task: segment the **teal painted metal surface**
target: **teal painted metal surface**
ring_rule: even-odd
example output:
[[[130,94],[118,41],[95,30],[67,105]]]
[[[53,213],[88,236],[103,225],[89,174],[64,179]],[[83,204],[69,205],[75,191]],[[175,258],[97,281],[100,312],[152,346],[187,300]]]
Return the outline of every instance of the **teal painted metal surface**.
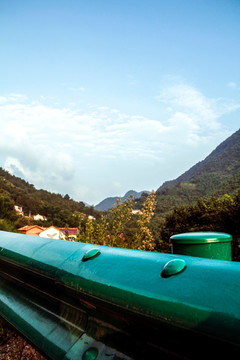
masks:
[[[96,246],[59,240],[46,239],[24,235],[0,232],[0,261],[1,269],[0,314],[4,317],[52,359],[80,359],[91,355],[90,349],[97,348],[97,359],[113,359],[115,355],[120,359],[145,359],[154,358],[161,351],[165,353],[165,357],[193,358],[191,347],[194,343],[200,347],[199,353],[203,354],[202,341],[215,352],[219,348],[240,347],[240,264],[227,261],[215,260],[179,255],[165,254],[98,246],[99,256],[90,256],[90,261],[82,261],[86,254],[91,255],[91,250],[96,250]],[[149,356],[148,351],[152,351],[154,355]],[[134,355],[134,345],[137,350]]]
[[[84,332],[84,328],[86,325],[87,318],[83,312],[79,323],[70,322],[62,316],[56,314],[53,308],[47,309],[41,298],[31,297],[22,289],[17,287],[15,283],[4,278],[0,278],[0,284],[1,288],[0,293],[0,312],[2,316],[34,344],[52,359],[62,359]],[[65,310],[64,305],[61,310],[63,315]],[[71,316],[76,321],[79,317]]]
[[[84,255],[82,259],[82,261],[86,261],[94,258],[97,256],[99,256],[101,252],[99,251],[101,250],[97,249],[93,248],[93,249],[87,251]]]
[[[214,259],[225,260],[232,261],[231,249],[231,245],[232,237],[230,234],[215,232],[191,232],[181,234],[173,235],[170,239],[173,245],[173,253],[177,254],[207,258]]]
[[[181,272],[186,268],[186,263],[184,260],[180,259],[174,259],[167,262],[162,271],[161,274],[162,277],[167,277],[179,274]]]

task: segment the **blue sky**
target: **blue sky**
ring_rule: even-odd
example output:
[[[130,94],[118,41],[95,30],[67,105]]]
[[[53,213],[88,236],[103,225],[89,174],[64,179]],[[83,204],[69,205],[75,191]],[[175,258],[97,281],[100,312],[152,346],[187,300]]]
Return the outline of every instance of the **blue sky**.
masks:
[[[57,0],[0,0],[0,165],[14,174],[22,177],[37,187],[63,194],[67,193],[75,199],[95,204],[108,196],[122,195],[129,190],[156,190],[163,182],[177,177],[197,162],[204,159],[216,146],[240,127],[240,4],[239,0],[170,0],[166,1],[142,0],[86,0]]]

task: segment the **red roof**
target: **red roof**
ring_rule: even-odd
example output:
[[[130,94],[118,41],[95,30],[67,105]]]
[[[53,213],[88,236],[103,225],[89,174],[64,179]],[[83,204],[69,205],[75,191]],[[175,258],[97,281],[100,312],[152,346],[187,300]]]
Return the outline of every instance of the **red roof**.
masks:
[[[33,228],[40,228],[38,229],[43,230],[46,228],[42,227],[41,227],[37,225],[32,225],[30,226],[26,225],[26,226],[19,228],[18,231],[27,231]]]
[[[56,228],[61,231],[65,234],[66,231],[68,231],[68,234],[71,235],[77,235],[79,231],[79,229],[77,228]]]

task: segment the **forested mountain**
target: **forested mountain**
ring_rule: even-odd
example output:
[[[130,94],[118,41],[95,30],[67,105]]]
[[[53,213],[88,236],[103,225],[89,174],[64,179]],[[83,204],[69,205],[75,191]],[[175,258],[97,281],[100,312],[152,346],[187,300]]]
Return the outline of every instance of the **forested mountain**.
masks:
[[[122,199],[120,200],[123,201],[127,199],[131,195],[136,199],[140,198],[143,193],[147,193],[147,194],[151,193],[149,191],[145,191],[137,192],[133,190],[129,190],[123,197],[110,197],[103,200],[98,204],[94,207],[97,210],[102,211],[106,211],[110,209],[116,204],[118,199]]]
[[[48,225],[54,224],[56,226],[78,226],[79,221],[78,218],[83,214],[98,216],[98,212],[93,209],[93,207],[86,207],[84,203],[75,201],[70,198],[68,194],[64,195],[52,193],[45,190],[37,190],[33,185],[18,177],[12,175],[0,167],[0,230],[9,229],[9,224],[13,224],[16,220],[22,226],[27,219],[17,217],[14,209],[14,205],[22,207],[25,216],[40,214],[46,216],[48,220],[45,224]]]
[[[222,143],[204,160],[200,162],[175,180],[166,182],[157,190],[156,195],[157,204],[154,216],[151,223],[155,238],[158,239],[162,225],[168,213],[177,207],[184,205],[194,205],[199,198],[206,199],[210,197],[219,198],[223,195],[227,194],[234,197],[240,189],[240,130],[239,130]],[[17,216],[14,210],[14,205],[22,206],[25,216],[39,214],[46,216],[48,220],[44,225],[48,226],[53,224],[60,227],[68,226],[71,227],[79,226],[80,221],[85,215],[92,215],[99,220],[102,214],[96,210],[110,210],[117,201],[118,197],[107,198],[100,203],[95,208],[85,206],[84,202],[77,202],[70,198],[68,194],[64,195],[51,193],[45,190],[38,190],[31,184],[15,176],[11,175],[0,167],[0,230],[14,230],[18,227],[25,225],[24,221],[31,221]],[[138,192],[131,190],[121,198],[122,202],[132,194],[136,200],[131,204],[135,208],[142,209],[143,205],[146,200],[148,192]]]
[[[224,141],[208,156],[202,161],[198,163],[176,179],[174,180],[165,182],[157,191],[157,206],[158,212],[163,213],[169,210],[175,206],[180,206],[184,204],[191,204],[195,201],[197,197],[220,196],[225,194],[234,195],[240,188],[240,130],[239,130]]]

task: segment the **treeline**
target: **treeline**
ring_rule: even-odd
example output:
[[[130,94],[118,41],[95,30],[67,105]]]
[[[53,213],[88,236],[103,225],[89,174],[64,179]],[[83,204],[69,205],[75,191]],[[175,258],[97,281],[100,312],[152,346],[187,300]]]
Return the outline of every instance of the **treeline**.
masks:
[[[230,233],[233,237],[233,256],[235,260],[240,260],[240,254],[238,242],[240,238],[240,190],[234,195],[222,195],[217,193],[213,196],[204,198],[195,196],[195,201],[191,191],[197,188],[193,178],[192,182],[178,184],[171,188],[162,189],[160,197],[153,192],[149,195],[145,193],[137,200],[131,197],[122,202],[119,200],[112,209],[107,212],[99,212],[81,202],[74,201],[67,195],[54,194],[43,190],[37,190],[30,184],[19,178],[13,176],[0,168],[0,230],[9,231],[16,231],[20,226],[35,224],[47,227],[53,225],[57,227],[79,227],[78,241],[118,247],[166,252],[170,251],[169,239],[171,235],[184,232],[201,231],[217,231]],[[17,216],[13,205],[23,206],[24,212],[38,213],[47,217],[48,221],[34,221],[28,217]],[[239,179],[237,172],[228,188],[238,185]],[[202,177],[201,181],[203,186],[206,179]],[[169,211],[170,203],[173,210]],[[132,210],[140,209],[137,213]],[[185,201],[185,206],[180,202]]]
[[[3,194],[1,190],[0,193],[0,230],[5,231],[12,231],[12,232],[16,231],[19,218],[16,213],[14,209],[14,202],[5,193]]]
[[[156,205],[156,196],[153,190],[148,197],[144,196],[145,200],[140,211],[136,213],[133,210],[135,202],[134,198],[131,196],[124,201],[118,200],[114,207],[107,212],[101,215],[100,219],[94,219],[90,217],[86,217],[80,221],[79,234],[77,241],[108,246],[152,251],[156,249],[156,242],[153,233],[150,228],[151,219],[153,218]]]
[[[167,186],[156,191],[157,197],[157,207],[156,211],[160,214],[164,214],[175,207],[179,207],[185,205],[192,205],[196,202],[196,198],[205,198],[211,196],[213,196],[217,198],[224,195],[226,193],[231,196],[235,195],[237,190],[240,189],[240,169],[233,174],[226,176],[220,176],[217,174],[202,174],[198,176],[194,177],[194,176],[188,181],[184,182],[180,182],[171,186]]]
[[[171,235],[184,232],[205,231],[210,231],[225,232],[231,234],[233,238],[232,248],[233,252],[233,259],[240,261],[240,251],[239,247],[240,237],[240,191],[238,191],[236,195],[232,197],[226,194],[218,198],[214,197],[211,197],[207,199],[198,199],[194,205],[186,205],[176,208],[165,217],[160,234],[162,240],[167,242]]]
[[[239,247],[240,235],[240,190],[233,198],[226,194],[218,198],[212,197],[206,199],[198,198],[194,205],[187,205],[176,207],[170,212],[161,217],[157,212],[156,203],[156,194],[153,192],[146,198],[142,205],[141,211],[136,215],[131,212],[135,203],[134,199],[130,198],[123,202],[120,202],[98,220],[94,220],[86,217],[80,221],[78,241],[96,244],[126,248],[165,252],[170,252],[170,245],[169,240],[172,235],[185,232],[205,231],[224,232],[231,234],[233,237],[233,259],[240,261],[240,251]]]
[[[91,215],[97,218],[100,214],[92,207],[87,206],[82,202],[73,201],[68,194],[63,195],[59,194],[55,194],[45,190],[37,190],[33,185],[18,177],[11,175],[0,167],[0,230],[16,231],[20,227],[26,225],[36,224],[47,226],[54,225],[60,227],[78,227],[80,218],[86,215]],[[29,215],[35,215],[40,214],[47,217],[47,222],[33,221]],[[14,209],[14,205],[22,206],[25,217],[16,216]]]
[[[26,225],[32,225],[34,224],[46,227],[53,225],[57,227],[78,227],[80,220],[86,216],[90,215],[99,218],[100,214],[91,207],[85,207],[84,212],[76,211],[72,212],[72,211],[64,207],[53,205],[47,203],[43,203],[39,208],[39,214],[46,216],[47,221],[35,220],[31,217],[27,216],[19,216],[14,209],[15,202],[12,200],[6,192],[2,192],[0,188],[0,230],[7,231],[11,231],[15,232],[19,228]]]

